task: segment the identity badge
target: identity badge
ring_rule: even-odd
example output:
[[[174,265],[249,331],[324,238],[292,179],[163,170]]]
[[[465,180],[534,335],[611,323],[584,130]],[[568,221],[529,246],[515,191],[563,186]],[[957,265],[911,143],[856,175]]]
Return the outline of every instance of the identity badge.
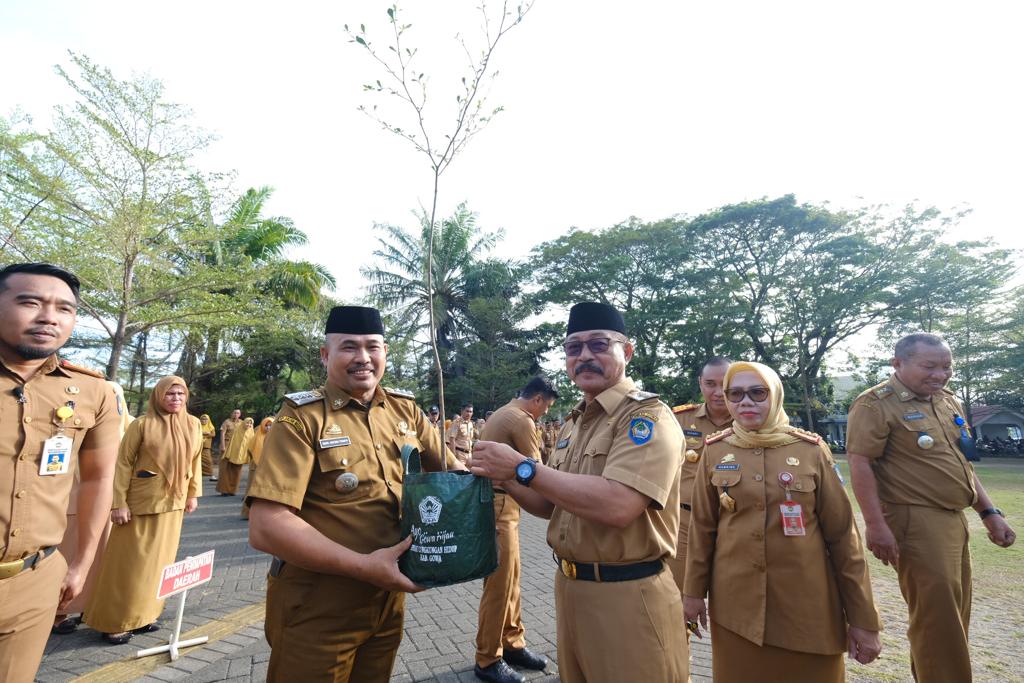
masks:
[[[44,476],[66,474],[70,469],[71,453],[73,442],[71,438],[64,435],[58,435],[48,439],[44,442],[39,474]]]

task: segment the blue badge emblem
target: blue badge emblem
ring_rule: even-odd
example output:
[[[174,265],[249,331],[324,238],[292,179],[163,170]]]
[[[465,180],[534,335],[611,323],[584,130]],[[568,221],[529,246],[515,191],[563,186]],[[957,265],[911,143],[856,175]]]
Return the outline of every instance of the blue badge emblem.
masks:
[[[654,422],[646,418],[636,418],[631,421],[629,429],[629,437],[636,445],[642,445],[648,442],[653,437]]]

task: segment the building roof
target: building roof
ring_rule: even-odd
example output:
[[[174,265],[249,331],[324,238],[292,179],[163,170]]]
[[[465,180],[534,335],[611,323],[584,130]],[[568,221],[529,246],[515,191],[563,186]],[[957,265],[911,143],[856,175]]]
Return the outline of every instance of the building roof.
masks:
[[[973,426],[978,426],[1001,414],[1006,413],[1013,416],[1015,421],[1024,426],[1024,415],[1008,409],[1003,406],[996,405],[992,406],[986,405],[974,405],[971,410]]]

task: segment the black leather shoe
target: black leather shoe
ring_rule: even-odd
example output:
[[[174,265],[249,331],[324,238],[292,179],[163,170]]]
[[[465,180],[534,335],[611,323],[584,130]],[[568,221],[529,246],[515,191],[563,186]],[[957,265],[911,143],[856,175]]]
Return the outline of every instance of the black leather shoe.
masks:
[[[144,626],[139,628],[133,629],[131,632],[135,634],[141,634],[152,633],[160,630],[161,626],[158,620],[157,621]]]
[[[53,634],[66,635],[73,633],[81,622],[81,615],[75,616],[68,616],[59,622],[53,625],[51,631]]]
[[[131,632],[122,632],[113,634],[107,633],[102,634],[103,639],[108,643],[112,645],[119,645],[128,643],[132,639],[133,635]]]
[[[503,659],[499,659],[498,661],[486,667],[482,668],[478,665],[474,665],[474,674],[478,679],[492,683],[525,683],[525,679],[522,675],[510,668]]]
[[[503,653],[503,659],[509,664],[513,666],[525,669],[541,671],[545,670],[548,663],[547,659],[528,650],[529,649],[525,647],[521,649],[504,648]]]

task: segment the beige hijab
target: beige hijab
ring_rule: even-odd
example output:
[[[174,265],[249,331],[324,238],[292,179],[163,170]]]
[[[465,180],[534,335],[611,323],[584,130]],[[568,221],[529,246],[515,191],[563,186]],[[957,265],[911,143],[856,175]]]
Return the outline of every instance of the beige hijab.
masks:
[[[173,385],[179,385],[185,388],[186,406],[190,394],[183,378],[169,375],[159,380],[151,393],[143,426],[142,447],[167,482],[168,492],[177,498],[185,494],[187,482],[186,476],[189,471],[192,458],[197,451],[199,434],[198,419],[188,414],[186,408],[175,414],[166,412],[162,407],[163,398]]]
[[[784,393],[782,381],[775,371],[763,364],[752,362],[736,362],[731,364],[725,375],[724,384],[726,392],[730,388],[733,377],[740,372],[754,372],[762,379],[769,391],[770,408],[764,424],[758,430],[748,430],[742,427],[733,415],[732,433],[724,441],[741,448],[774,448],[793,443],[799,440],[793,433],[797,429],[789,424],[789,419],[783,407]],[[731,409],[739,404],[728,403]]]
[[[274,417],[265,417],[261,422],[259,426],[256,430],[255,435],[249,448],[253,463],[258,467],[259,465],[265,440],[268,434],[268,428],[274,421]]]
[[[237,465],[243,465],[247,463],[249,458],[248,453],[248,447],[251,440],[254,436],[253,421],[252,417],[248,417],[243,420],[241,425],[234,430],[227,450],[224,456],[230,463]]]

